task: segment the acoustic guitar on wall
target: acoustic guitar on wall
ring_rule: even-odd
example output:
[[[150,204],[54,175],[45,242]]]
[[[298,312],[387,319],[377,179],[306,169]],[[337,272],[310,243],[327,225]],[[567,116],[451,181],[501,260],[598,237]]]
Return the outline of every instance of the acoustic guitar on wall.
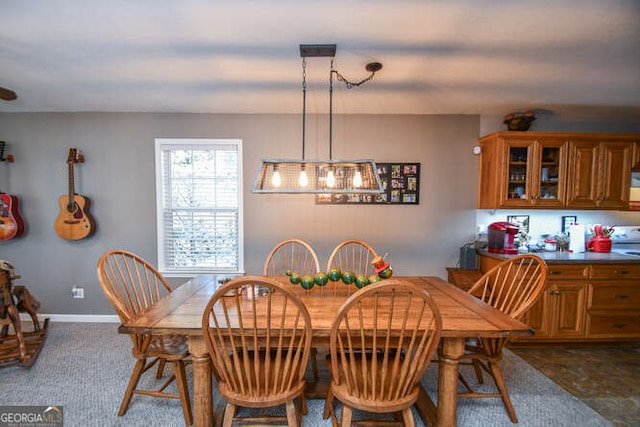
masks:
[[[95,224],[92,217],[89,212],[90,200],[75,193],[74,184],[74,164],[84,162],[84,156],[78,152],[77,148],[70,148],[67,160],[68,170],[68,195],[64,195],[59,198],[60,211],[55,223],[55,230],[58,235],[64,239],[69,240],[81,240],[93,234],[95,230]]]
[[[0,190],[0,240],[8,240],[22,235],[25,230],[24,222],[19,211],[19,200],[16,196],[4,193]],[[12,155],[7,154],[6,157],[4,152],[6,143],[4,141],[0,141],[0,161],[4,162],[13,163],[14,159]]]

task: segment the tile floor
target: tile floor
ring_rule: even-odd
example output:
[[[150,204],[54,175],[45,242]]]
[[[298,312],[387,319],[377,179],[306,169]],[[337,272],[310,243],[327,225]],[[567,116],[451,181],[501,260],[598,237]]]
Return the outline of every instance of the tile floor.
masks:
[[[632,427],[640,426],[640,347],[619,347],[615,348],[549,348],[539,349],[531,348],[511,349],[518,355],[570,393],[577,397],[599,413],[615,427]]]

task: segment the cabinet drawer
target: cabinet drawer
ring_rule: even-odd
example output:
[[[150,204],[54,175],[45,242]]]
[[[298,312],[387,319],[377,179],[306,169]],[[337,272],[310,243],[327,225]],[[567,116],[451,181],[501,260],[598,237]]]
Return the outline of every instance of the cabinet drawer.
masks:
[[[640,316],[633,314],[596,314],[588,316],[588,338],[628,337],[640,336]]]
[[[592,286],[591,304],[590,309],[631,309],[640,310],[640,284],[633,286],[627,286],[600,284],[597,284]]]
[[[591,269],[591,279],[611,280],[620,279],[627,280],[640,280],[640,264],[592,264]]]
[[[548,264],[547,281],[552,280],[559,280],[584,279],[588,277],[588,265],[584,264]]]

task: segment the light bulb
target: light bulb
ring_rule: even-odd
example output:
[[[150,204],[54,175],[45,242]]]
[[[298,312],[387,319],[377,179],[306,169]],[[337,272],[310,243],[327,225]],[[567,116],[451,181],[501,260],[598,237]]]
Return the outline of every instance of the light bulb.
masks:
[[[300,187],[307,187],[308,183],[308,178],[305,169],[303,165],[299,178],[299,183]]]
[[[276,170],[274,170],[272,178],[272,185],[275,187],[279,187],[281,184],[281,177],[278,171]]]
[[[334,187],[335,185],[335,179],[333,171],[333,169],[329,169],[328,173],[327,174],[326,182],[328,187]]]
[[[355,173],[353,180],[353,186],[356,188],[360,188],[362,185],[363,184],[362,177],[360,170],[357,170]]]

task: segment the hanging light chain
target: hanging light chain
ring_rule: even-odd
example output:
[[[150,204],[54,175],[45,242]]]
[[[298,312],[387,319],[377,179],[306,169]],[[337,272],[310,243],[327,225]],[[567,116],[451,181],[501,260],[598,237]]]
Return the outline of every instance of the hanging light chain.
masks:
[[[332,160],[332,136],[333,134],[332,130],[333,126],[333,83],[334,65],[334,61],[335,57],[331,57],[330,64],[329,90],[329,96],[330,94],[329,101],[329,159]]]
[[[353,82],[348,80],[333,67],[333,61],[334,57],[332,57],[331,66],[331,73],[336,75],[337,80],[341,81],[348,89],[352,89],[353,87],[357,87],[367,82],[372,80],[376,72],[377,71],[382,68],[381,64],[375,63],[368,64],[366,69],[372,73],[367,77],[358,82]]]
[[[302,134],[302,160],[306,159],[305,158],[305,147],[306,125],[306,57],[303,57],[302,62],[302,81],[303,103],[303,113]]]

